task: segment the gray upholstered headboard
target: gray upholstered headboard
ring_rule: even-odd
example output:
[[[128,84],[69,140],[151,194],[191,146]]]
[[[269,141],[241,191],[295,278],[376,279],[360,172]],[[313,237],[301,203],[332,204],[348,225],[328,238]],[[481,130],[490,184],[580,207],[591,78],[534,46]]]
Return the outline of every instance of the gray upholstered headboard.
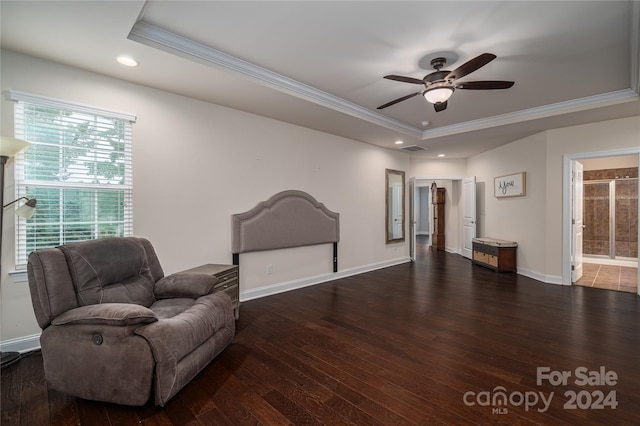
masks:
[[[310,195],[302,191],[288,190],[279,193],[260,203],[250,211],[232,215],[232,248],[234,264],[239,264],[239,253],[331,243],[334,248],[334,272],[337,272],[337,244],[339,240],[339,213],[332,212]]]

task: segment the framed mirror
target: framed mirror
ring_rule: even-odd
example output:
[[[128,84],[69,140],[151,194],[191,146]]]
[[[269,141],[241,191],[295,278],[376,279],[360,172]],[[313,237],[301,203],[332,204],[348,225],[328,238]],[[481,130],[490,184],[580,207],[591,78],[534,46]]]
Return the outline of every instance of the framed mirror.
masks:
[[[405,172],[390,169],[386,169],[385,180],[385,186],[386,196],[385,207],[386,211],[385,218],[385,226],[386,244],[400,242],[405,241],[405,223],[404,219],[405,215],[404,209],[405,203]]]

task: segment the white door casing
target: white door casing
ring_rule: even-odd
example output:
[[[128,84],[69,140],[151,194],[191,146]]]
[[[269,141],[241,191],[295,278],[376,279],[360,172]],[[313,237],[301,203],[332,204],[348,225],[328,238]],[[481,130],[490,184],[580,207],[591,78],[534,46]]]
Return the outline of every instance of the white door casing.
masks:
[[[583,276],[583,234],[584,230],[583,207],[583,164],[577,161],[572,161],[572,186],[573,184],[572,217],[572,276],[571,280],[573,284]]]
[[[418,188],[415,184],[415,179],[411,178],[409,181],[409,228],[410,250],[410,257],[412,261],[416,261],[416,222],[418,215],[418,204],[419,198],[417,192]]]
[[[462,232],[463,240],[462,255],[467,258],[472,259],[472,239],[476,237],[477,224],[476,213],[476,176],[464,178],[462,182],[463,216]]]

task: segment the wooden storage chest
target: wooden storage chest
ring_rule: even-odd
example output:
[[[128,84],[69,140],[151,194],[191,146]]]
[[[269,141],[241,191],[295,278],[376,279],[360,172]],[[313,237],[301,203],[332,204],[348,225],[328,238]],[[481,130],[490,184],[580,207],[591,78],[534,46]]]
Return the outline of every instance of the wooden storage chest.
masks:
[[[473,238],[472,242],[473,250],[473,257],[472,259],[474,263],[500,272],[517,272],[517,243],[512,241],[508,241],[491,238]]]

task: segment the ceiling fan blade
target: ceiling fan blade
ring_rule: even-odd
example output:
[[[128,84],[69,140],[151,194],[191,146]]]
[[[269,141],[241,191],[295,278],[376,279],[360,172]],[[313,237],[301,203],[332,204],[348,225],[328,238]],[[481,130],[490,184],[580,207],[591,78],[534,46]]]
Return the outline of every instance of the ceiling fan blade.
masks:
[[[507,89],[513,86],[515,82],[509,81],[475,81],[471,82],[464,82],[456,84],[455,87],[456,89],[479,90]]]
[[[434,106],[435,111],[438,112],[445,110],[447,107],[447,105],[448,101],[443,102],[435,103]]]
[[[386,108],[395,104],[411,98],[421,93],[422,92],[417,92],[402,97],[394,100],[383,105],[377,108],[378,110]]]
[[[388,79],[407,83],[418,84],[424,84],[423,80],[415,79],[415,78],[396,75],[388,75],[383,78]]]
[[[463,64],[459,67],[449,73],[444,79],[459,79],[475,71],[484,66],[496,58],[496,55],[489,53],[484,53],[480,55]]]

